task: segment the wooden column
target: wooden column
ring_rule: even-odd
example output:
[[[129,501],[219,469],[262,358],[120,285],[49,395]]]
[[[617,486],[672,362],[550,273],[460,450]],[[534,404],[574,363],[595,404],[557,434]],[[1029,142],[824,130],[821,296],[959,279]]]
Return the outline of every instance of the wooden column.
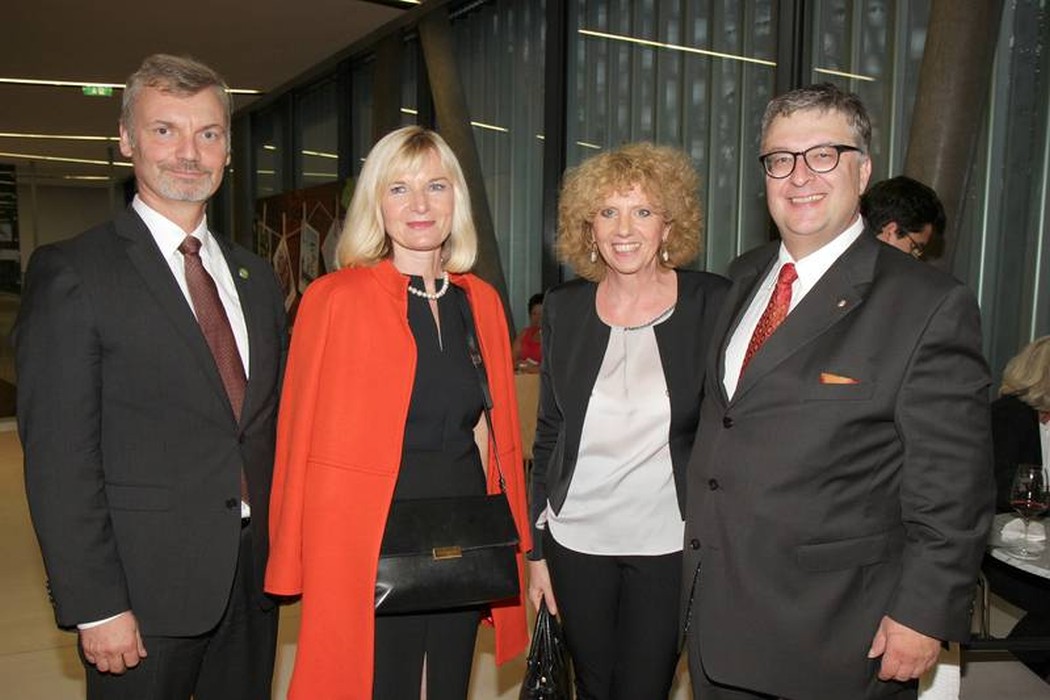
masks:
[[[944,205],[948,221],[944,254],[935,264],[950,270],[957,245],[957,225],[961,217],[966,188],[984,113],[1002,10],[1002,0],[975,0],[968,2],[953,0],[932,0],[929,22],[904,168],[906,174],[931,186],[938,194]]]
[[[438,126],[441,134],[455,153],[463,171],[471,196],[473,216],[478,236],[478,258],[474,272],[494,286],[502,298],[509,325],[513,333],[514,326],[491,213],[488,202],[480,160],[470,122],[469,112],[452,44],[452,31],[447,10],[443,7],[428,13],[419,23],[418,28]]]

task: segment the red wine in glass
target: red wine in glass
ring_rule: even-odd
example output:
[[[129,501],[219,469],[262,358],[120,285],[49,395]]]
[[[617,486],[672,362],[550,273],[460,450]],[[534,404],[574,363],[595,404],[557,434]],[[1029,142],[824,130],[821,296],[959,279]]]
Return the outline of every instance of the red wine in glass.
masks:
[[[1031,519],[1044,513],[1050,504],[1045,476],[1042,465],[1034,464],[1018,464],[1011,488],[1010,501],[1011,505],[1020,516],[1024,524],[1024,536],[1019,545],[1011,549],[1009,553],[1018,558],[1028,560],[1039,559],[1042,549],[1031,548],[1028,539],[1028,532]]]

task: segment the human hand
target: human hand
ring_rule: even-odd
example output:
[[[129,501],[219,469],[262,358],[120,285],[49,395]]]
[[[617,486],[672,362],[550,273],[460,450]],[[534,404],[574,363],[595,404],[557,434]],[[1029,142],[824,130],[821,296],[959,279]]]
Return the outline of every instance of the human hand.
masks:
[[[883,616],[872,642],[867,657],[872,659],[881,656],[882,660],[878,677],[884,681],[891,680],[906,681],[920,676],[935,664],[941,648],[940,640],[928,636],[899,623],[887,616]]]
[[[136,618],[130,610],[100,625],[79,630],[80,641],[85,659],[100,671],[121,675],[128,669],[137,666],[141,658],[147,657],[147,653],[140,635]]]
[[[528,576],[528,597],[534,608],[539,611],[541,601],[545,600],[549,612],[553,615],[557,615],[557,606],[554,596],[547,565],[545,560],[527,560]]]

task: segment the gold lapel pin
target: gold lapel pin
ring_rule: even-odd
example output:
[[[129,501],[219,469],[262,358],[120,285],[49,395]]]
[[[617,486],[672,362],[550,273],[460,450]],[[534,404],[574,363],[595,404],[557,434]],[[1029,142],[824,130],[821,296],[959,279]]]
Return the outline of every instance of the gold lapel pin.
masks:
[[[240,267],[238,271],[240,278],[245,279],[245,280],[249,278],[249,273],[247,269],[243,267]]]

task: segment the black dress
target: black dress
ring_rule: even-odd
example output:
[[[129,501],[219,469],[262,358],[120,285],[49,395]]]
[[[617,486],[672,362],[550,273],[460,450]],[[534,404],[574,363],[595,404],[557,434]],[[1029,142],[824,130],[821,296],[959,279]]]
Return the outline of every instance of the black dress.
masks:
[[[393,500],[484,494],[486,489],[485,475],[472,430],[481,417],[483,402],[478,377],[467,352],[466,332],[461,303],[466,303],[464,291],[454,286],[437,301],[440,323],[440,336],[428,300],[408,295],[408,321],[416,343],[417,363],[404,437],[402,458]],[[427,660],[427,700],[463,700],[467,695],[477,627],[482,613],[479,607],[458,611],[376,616],[374,700],[402,700],[419,697],[424,655]],[[418,289],[425,288],[420,277],[412,277],[409,284]]]

